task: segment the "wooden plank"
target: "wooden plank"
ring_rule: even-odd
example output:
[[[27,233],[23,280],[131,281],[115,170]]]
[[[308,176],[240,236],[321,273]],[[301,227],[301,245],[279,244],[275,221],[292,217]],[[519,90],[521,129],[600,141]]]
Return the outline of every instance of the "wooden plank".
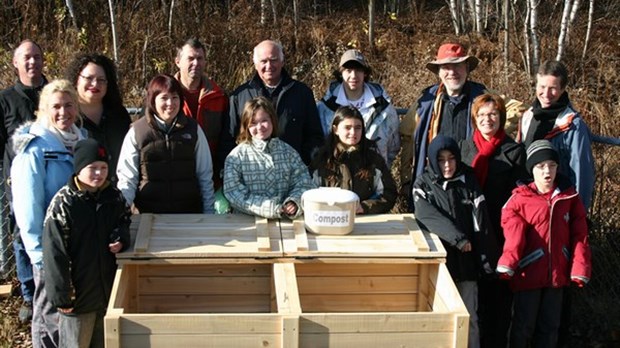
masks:
[[[413,277],[418,276],[419,270],[423,265],[412,263],[367,263],[370,261],[366,259],[366,263],[323,263],[319,262],[297,263],[295,266],[297,277],[318,276],[393,276],[409,276]]]
[[[256,334],[252,333],[229,335],[224,335],[215,333],[211,334],[202,334],[183,335],[181,334],[157,335],[123,335],[121,341],[121,347],[140,347],[159,348],[182,347],[221,348],[256,347],[269,347],[280,348],[281,334]]]
[[[407,293],[415,296],[418,291],[418,281],[417,277],[405,276],[358,276],[354,277],[333,276],[329,277],[298,277],[297,281],[300,295],[321,294],[400,294]]]
[[[430,284],[429,273],[429,269],[433,267],[438,267],[435,265],[419,265],[418,290],[418,302],[419,306],[418,308],[418,312],[432,311],[432,307],[429,302]]]
[[[235,294],[239,295],[254,294],[269,294],[270,290],[271,276],[265,277],[140,277],[139,282],[139,286],[142,290],[140,295],[169,295],[199,295],[222,294]]]
[[[270,313],[271,310],[269,294],[246,294],[240,297],[238,294],[226,295],[157,295],[139,296],[140,304],[138,313],[246,313]]]
[[[281,331],[281,316],[276,314],[263,313],[247,314],[229,314],[225,313],[211,314],[200,313],[202,314],[168,314],[164,315],[154,314],[128,314],[121,317],[121,331],[123,335],[145,335],[152,334],[156,335],[179,334],[204,334],[208,333],[231,334],[251,333],[262,334],[279,334]]]
[[[134,251],[139,252],[145,252],[148,250],[150,237],[153,223],[153,214],[145,213],[146,214],[141,214],[141,216],[135,243],[134,247]]]
[[[417,308],[417,296],[410,294],[324,294],[320,295],[300,295],[301,306],[303,313],[311,313],[326,312],[330,313],[345,312],[415,312]]]
[[[287,315],[282,317],[282,334],[281,347],[291,348],[295,348],[299,347],[299,316],[295,315],[293,316]]]
[[[0,297],[7,297],[11,295],[12,291],[12,285],[10,284],[6,284],[4,285],[0,285]]]
[[[453,347],[458,348],[468,348],[469,323],[469,319],[470,321],[469,315],[456,314],[454,318],[454,323]]]
[[[307,235],[305,227],[304,220],[300,218],[293,221],[293,232],[294,232],[297,249],[299,251],[309,251],[308,240]]]
[[[439,332],[452,333],[454,330],[454,315],[449,313],[387,313],[357,313],[353,314],[343,313],[303,313],[300,319],[300,333],[323,333],[327,328],[330,333],[366,333],[379,332],[383,333],[394,332]]]
[[[453,348],[450,334],[446,333],[423,332],[379,333],[368,333],[362,334],[358,333],[336,334],[326,332],[322,334],[301,334],[299,345],[302,347],[346,347],[365,348],[388,347],[411,348]]]
[[[268,219],[257,216],[255,218],[256,233],[257,247],[259,251],[271,251],[270,242]]]
[[[104,326],[105,348],[120,348],[120,317],[117,315],[111,315],[108,311],[104,318]]]
[[[252,263],[226,264],[195,264],[190,263],[182,265],[174,264],[149,264],[141,265],[141,277],[191,277],[195,276],[210,277],[216,276],[227,277],[271,277],[272,271],[271,263],[258,264]]]
[[[444,303],[448,311],[459,314],[463,313],[467,314],[468,312],[452,279],[447,268],[443,263],[438,266],[437,285],[436,283],[435,301],[440,301]]]
[[[290,263],[277,263],[273,265],[273,280],[275,285],[275,289],[278,313],[291,314],[295,314],[302,313],[297,282],[295,272],[294,265]]]
[[[403,220],[405,224],[409,230],[410,237],[411,237],[414,244],[418,251],[429,252],[430,248],[423,234],[418,225],[415,221],[412,216],[403,216]]]

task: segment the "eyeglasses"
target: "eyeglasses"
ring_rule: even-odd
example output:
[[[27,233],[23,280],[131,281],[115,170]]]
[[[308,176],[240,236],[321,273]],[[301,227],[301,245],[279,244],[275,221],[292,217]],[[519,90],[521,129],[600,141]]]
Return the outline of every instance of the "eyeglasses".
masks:
[[[104,78],[100,78],[95,76],[85,76],[80,74],[79,76],[85,80],[88,84],[92,84],[95,81],[98,83],[96,84],[105,85],[108,83],[108,80]]]
[[[478,113],[476,117],[479,118],[489,118],[494,119],[499,117],[499,114],[495,112],[492,112],[488,113],[485,114],[483,113]]]

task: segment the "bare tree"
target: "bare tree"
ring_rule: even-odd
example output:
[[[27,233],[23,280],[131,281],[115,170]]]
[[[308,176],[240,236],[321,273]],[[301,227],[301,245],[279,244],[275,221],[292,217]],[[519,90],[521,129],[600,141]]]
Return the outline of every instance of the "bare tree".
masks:
[[[483,27],[482,24],[482,0],[475,0],[474,7],[475,28],[475,30],[478,34],[482,34]]]
[[[172,37],[172,26],[173,12],[175,5],[175,0],[171,0],[169,11],[168,22],[168,36],[171,37]]]
[[[374,0],[369,0],[369,25],[368,34],[369,42],[369,46],[372,50],[374,47],[374,31],[375,13],[375,9]]]
[[[531,69],[530,73],[533,74],[537,71],[540,60],[540,46],[538,38],[537,27],[537,16],[538,12],[539,0],[530,0],[530,22],[529,20],[530,28],[530,37],[532,45],[532,52]]]
[[[299,12],[298,3],[299,0],[293,0],[294,23],[294,35],[295,45],[297,49],[298,43],[298,30],[297,30],[299,22],[299,15],[298,10]]]
[[[586,55],[588,48],[589,43],[591,36],[591,32],[593,19],[593,15],[595,3],[595,0],[589,0],[588,22],[587,27],[587,31],[583,50],[582,55],[582,61],[585,60]]]
[[[112,35],[113,45],[114,61],[118,64],[118,60],[117,41],[116,35],[115,20],[114,9],[113,0],[108,0],[109,9]]]
[[[509,52],[510,44],[509,46],[510,34],[510,25],[509,21],[510,15],[509,17],[510,9],[510,0],[503,0],[503,11],[504,33],[504,45],[503,54],[504,64],[505,78],[508,83],[508,73],[509,59],[510,55]]]
[[[273,25],[276,26],[277,22],[277,16],[276,5],[275,0],[271,0],[271,4],[273,19]]]
[[[530,43],[530,32],[529,27],[530,29],[531,6],[531,2],[528,0],[526,3],[527,5],[523,28],[524,51],[523,54],[525,69],[528,73],[528,74],[532,74],[531,62]]]
[[[560,32],[558,39],[558,52],[556,58],[559,62],[563,57],[563,54],[565,50],[565,46],[569,43],[569,36],[573,21],[575,20],[577,11],[580,4],[580,0],[564,0],[564,7],[562,17]]]
[[[79,23],[76,15],[74,10],[73,1],[71,0],[65,0],[65,3],[67,7],[69,14],[72,20],[73,24],[76,29],[79,28]]]
[[[457,0],[449,0],[449,6],[452,19],[452,22],[455,30],[455,34],[458,36],[460,35],[462,30],[461,29],[460,12],[458,6],[459,5]]]
[[[267,20],[267,0],[260,0],[260,12],[261,14],[260,19],[260,23],[261,25],[265,25]]]

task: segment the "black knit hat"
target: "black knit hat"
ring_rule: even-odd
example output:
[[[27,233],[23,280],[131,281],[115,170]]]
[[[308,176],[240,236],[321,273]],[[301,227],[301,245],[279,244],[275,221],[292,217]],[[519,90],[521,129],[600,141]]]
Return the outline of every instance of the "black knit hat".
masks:
[[[543,139],[541,140],[537,140],[531,143],[527,149],[526,170],[530,173],[532,173],[534,166],[539,163],[548,160],[552,160],[559,164],[559,157],[558,153],[550,141]]]
[[[104,147],[100,144],[94,139],[91,138],[79,141],[75,146],[73,157],[74,163],[74,171],[77,175],[83,168],[96,161],[102,161],[108,163],[109,161],[109,157],[107,152]]]

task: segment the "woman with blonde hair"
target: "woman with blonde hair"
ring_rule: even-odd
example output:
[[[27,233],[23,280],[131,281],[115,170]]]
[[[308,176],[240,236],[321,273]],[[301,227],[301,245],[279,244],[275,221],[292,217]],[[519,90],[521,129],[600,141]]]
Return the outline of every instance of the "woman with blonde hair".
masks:
[[[18,128],[12,138],[12,145],[16,156],[12,162],[11,173],[12,202],[17,226],[32,264],[35,284],[35,292],[33,302],[32,339],[34,347],[56,347],[58,343],[58,315],[47,299],[42,264],[42,238],[43,224],[47,208],[52,198],[59,189],[66,184],[73,173],[73,151],[76,143],[87,136],[78,126],[80,119],[77,92],[68,80],[54,80],[43,88],[40,98],[36,121],[27,123]]]
[[[310,178],[308,170],[294,148],[277,138],[278,121],[275,110],[271,102],[263,97],[257,97],[246,102],[241,119],[240,131],[237,140],[238,144],[226,158],[224,170],[224,194],[234,209],[243,213],[270,218],[286,217],[293,219],[301,215],[302,211],[300,204],[301,194],[307,190],[315,187]]]

